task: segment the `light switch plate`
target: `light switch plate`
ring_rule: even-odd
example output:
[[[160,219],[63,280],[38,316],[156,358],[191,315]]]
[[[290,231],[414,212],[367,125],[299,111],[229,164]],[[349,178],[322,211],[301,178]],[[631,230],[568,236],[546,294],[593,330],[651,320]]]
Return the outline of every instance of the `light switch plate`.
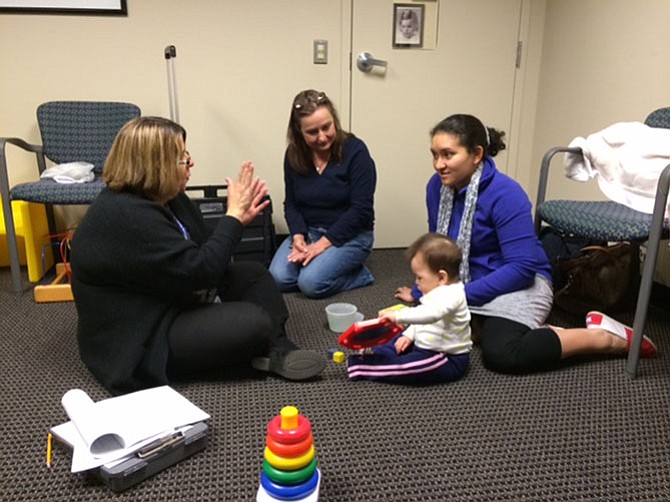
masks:
[[[314,64],[327,64],[328,60],[328,40],[314,40],[313,47],[313,60]]]

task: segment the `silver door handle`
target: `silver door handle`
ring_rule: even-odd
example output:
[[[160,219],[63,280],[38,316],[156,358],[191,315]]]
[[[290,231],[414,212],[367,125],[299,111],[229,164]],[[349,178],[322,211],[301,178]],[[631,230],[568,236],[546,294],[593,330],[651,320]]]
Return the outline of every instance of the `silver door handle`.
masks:
[[[363,52],[358,55],[357,60],[357,66],[359,70],[366,73],[370,72],[373,68],[375,66],[386,68],[388,63],[387,61],[376,59],[369,52]]]

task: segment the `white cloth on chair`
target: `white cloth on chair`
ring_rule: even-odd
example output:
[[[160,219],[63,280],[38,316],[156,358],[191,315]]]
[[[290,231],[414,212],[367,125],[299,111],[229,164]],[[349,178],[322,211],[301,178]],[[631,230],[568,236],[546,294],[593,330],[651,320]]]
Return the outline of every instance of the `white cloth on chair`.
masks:
[[[95,165],[85,162],[72,162],[55,165],[44,170],[40,177],[44,179],[50,178],[59,183],[69,184],[76,183],[81,183],[93,181],[94,177],[93,169]]]
[[[614,124],[585,138],[577,136],[568,146],[582,148],[582,154],[566,153],[564,160],[564,172],[566,177],[578,181],[587,181],[597,175],[597,180],[600,190],[609,199],[641,212],[652,214],[658,181],[662,171],[670,162],[670,129],[650,127],[640,122],[625,122]],[[668,207],[666,206],[666,217],[668,217]]]

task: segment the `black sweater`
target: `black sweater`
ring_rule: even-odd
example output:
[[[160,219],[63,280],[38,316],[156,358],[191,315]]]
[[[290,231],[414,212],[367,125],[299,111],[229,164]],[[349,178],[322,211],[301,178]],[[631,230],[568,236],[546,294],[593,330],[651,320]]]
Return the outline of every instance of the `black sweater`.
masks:
[[[81,358],[98,380],[114,395],[168,383],[166,371],[168,355],[167,332],[177,313],[195,303],[195,292],[220,286],[234,248],[242,234],[242,224],[235,218],[224,216],[210,235],[198,210],[183,193],[165,206],[130,193],[120,193],[105,189],[91,206],[74,233],[71,256],[73,293],[78,315],[77,336]],[[188,232],[189,239],[185,238],[175,216]]]

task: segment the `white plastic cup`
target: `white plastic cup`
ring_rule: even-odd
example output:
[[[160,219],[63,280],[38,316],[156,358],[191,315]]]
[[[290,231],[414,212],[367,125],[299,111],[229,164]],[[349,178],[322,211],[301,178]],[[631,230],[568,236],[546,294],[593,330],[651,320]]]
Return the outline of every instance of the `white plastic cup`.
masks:
[[[329,329],[334,332],[341,333],[345,332],[353,323],[358,321],[363,317],[358,314],[356,305],[346,303],[334,303],[326,307],[326,311]]]

